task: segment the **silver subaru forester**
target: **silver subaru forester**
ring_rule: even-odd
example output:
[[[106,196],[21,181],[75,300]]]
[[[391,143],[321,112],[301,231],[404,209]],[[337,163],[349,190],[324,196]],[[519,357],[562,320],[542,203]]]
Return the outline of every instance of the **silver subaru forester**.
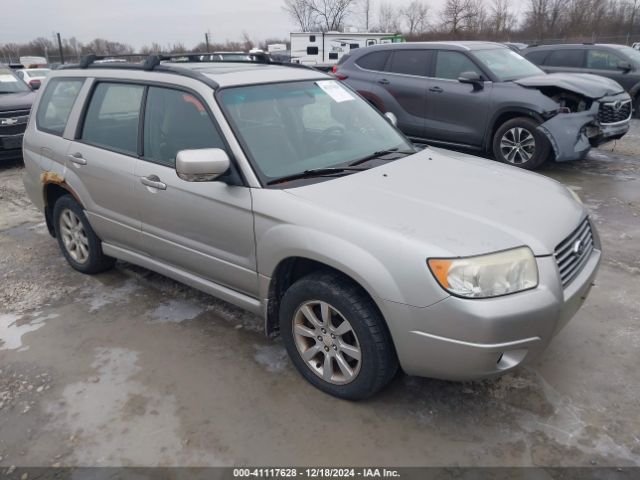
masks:
[[[71,266],[83,273],[98,273],[113,266],[116,258],[137,264],[204,291],[264,317],[267,335],[281,335],[294,365],[309,382],[329,394],[348,399],[363,399],[383,388],[401,367],[408,374],[455,380],[480,378],[502,373],[535,358],[581,306],[592,285],[602,253],[597,233],[578,197],[562,185],[541,176],[487,160],[428,148],[419,151],[394,127],[392,115],[383,116],[349,88],[313,69],[264,63],[179,62],[152,55],[143,63],[96,64],[90,56],[77,65],[51,72],[34,106],[24,139],[25,187]]]

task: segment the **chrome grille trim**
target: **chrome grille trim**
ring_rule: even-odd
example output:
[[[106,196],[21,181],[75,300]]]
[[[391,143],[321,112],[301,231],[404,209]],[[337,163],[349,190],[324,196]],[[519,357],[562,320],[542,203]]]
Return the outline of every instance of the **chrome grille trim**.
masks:
[[[567,286],[580,272],[586,263],[592,252],[595,247],[592,230],[588,217],[564,240],[555,248],[554,255],[563,286]],[[581,251],[576,252],[575,249],[578,244],[580,241]]]

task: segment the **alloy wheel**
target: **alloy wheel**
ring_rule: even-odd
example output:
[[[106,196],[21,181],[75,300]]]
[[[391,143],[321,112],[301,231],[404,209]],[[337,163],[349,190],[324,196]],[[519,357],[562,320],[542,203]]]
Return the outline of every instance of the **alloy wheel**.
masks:
[[[535,154],[536,146],[536,142],[532,133],[527,129],[520,127],[515,127],[506,131],[503,135],[500,141],[500,148],[503,156],[507,162],[516,165],[520,165],[531,160]]]
[[[337,385],[350,383],[356,378],[360,370],[362,359],[361,348],[356,334],[348,320],[335,308],[326,302],[315,300],[302,303],[293,315],[292,328],[295,345],[301,357],[312,371],[326,382]]]
[[[64,209],[60,216],[60,232],[63,242],[65,248],[73,260],[80,264],[86,263],[89,258],[89,241],[80,218],[70,209]]]

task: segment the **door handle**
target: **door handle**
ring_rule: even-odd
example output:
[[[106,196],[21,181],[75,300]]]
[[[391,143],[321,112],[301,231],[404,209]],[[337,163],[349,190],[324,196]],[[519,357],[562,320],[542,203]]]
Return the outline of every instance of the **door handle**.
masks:
[[[81,165],[86,165],[87,163],[86,159],[83,158],[82,154],[78,153],[73,153],[75,154],[69,154],[68,157],[71,162]]]
[[[141,177],[141,183],[146,186],[154,188],[161,190],[166,190],[167,186],[165,183],[163,183],[157,175],[151,175],[147,177]]]
[[[442,93],[444,90],[440,87],[437,86],[429,88],[429,91],[436,93]]]
[[[383,85],[387,85],[390,84],[390,81],[385,78],[378,80],[378,83]]]

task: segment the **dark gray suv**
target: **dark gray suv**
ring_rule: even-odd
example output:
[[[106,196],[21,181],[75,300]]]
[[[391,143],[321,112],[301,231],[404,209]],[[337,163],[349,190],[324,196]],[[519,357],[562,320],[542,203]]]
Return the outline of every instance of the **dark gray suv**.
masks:
[[[536,168],[549,158],[561,161],[581,159],[590,148],[621,137],[628,131],[631,111],[629,96],[616,81],[592,75],[560,74],[548,75],[522,56],[501,44],[482,42],[428,42],[381,45],[359,49],[344,57],[334,71],[335,76],[349,85],[381,111],[394,113],[398,120],[398,127],[413,140],[493,154],[497,160],[528,169]]]
[[[558,72],[589,73],[603,76],[616,81],[629,93],[634,103],[636,116],[640,115],[640,51],[628,46],[612,44],[565,44],[561,45],[549,45],[530,47],[520,53],[547,72]]]

